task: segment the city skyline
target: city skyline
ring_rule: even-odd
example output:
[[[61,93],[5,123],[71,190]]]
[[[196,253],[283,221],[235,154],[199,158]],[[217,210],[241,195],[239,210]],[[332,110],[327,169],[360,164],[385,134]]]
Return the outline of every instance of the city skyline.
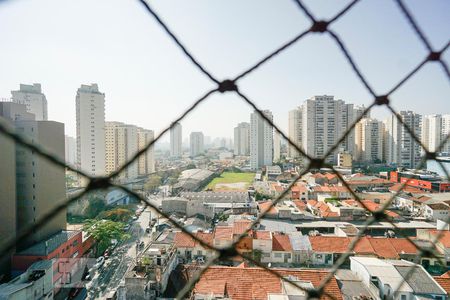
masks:
[[[88,12],[79,4],[62,4],[48,0],[35,4],[28,1],[3,3],[0,13],[0,32],[4,40],[4,54],[0,60],[5,71],[0,76],[0,97],[10,97],[10,90],[17,90],[19,83],[40,82],[49,103],[49,118],[66,124],[66,134],[75,137],[74,93],[81,84],[97,83],[106,95],[106,120],[119,120],[145,128],[151,128],[157,134],[196,99],[212,86],[181,54],[137,4],[124,5],[117,1],[108,2],[109,14],[97,13],[107,3],[90,3]],[[177,2],[178,6],[190,13],[184,15],[172,9],[170,4],[160,2],[153,4],[174,31],[182,36],[182,42],[214,73],[220,78],[232,77],[308,26],[308,22],[287,0],[273,8],[274,3],[262,2],[254,24],[241,33],[240,29],[253,6],[251,2],[242,5],[242,13],[233,16],[231,27],[228,18],[232,12],[226,4],[209,5],[204,1],[193,5]],[[342,55],[327,37],[310,36],[248,78],[239,83],[240,89],[261,107],[273,111],[275,123],[287,132],[286,110],[296,106],[313,95],[328,94],[357,105],[368,105],[372,100],[357,80]],[[338,21],[333,27],[341,36],[376,92],[382,93],[394,86],[398,79],[407,74],[426,53],[406,22],[397,22],[401,13],[391,0],[378,5],[365,1],[354,6],[359,14]],[[392,103],[397,110],[412,110],[422,114],[449,113],[443,97],[449,90],[441,69],[437,64],[430,64],[413,77],[405,87],[392,95]],[[245,119],[252,110],[232,94],[213,96],[182,123],[186,133],[205,128],[204,135],[233,137],[233,125]],[[440,49],[445,43],[448,35],[445,24],[450,5],[446,1],[436,2],[429,6],[419,2],[408,3],[435,48]],[[317,16],[330,17],[344,5],[306,2]],[[214,37],[201,21],[213,21],[221,40]],[[113,21],[127,16],[136,23],[116,26]],[[375,108],[372,115],[379,119],[387,111],[383,108]],[[78,14],[83,14],[87,20],[86,24],[70,20]],[[383,24],[379,23],[373,10],[381,11],[385,15]],[[319,59],[307,59],[319,51],[327,54]],[[31,21],[18,23],[14,16],[19,14]],[[20,57],[20,65],[26,66],[27,74],[17,72]],[[364,30],[354,26],[352,21],[365,23]],[[33,39],[33,52],[23,45]],[[284,22],[267,22],[282,15]],[[223,48],[227,49],[226,59],[219,59]],[[377,42],[385,36],[389,47]],[[148,39],[136,38],[137,33],[145,35]],[[204,37],[211,39],[211,43],[203,44]],[[374,63],[383,59],[385,67]],[[228,126],[210,126],[216,122]],[[97,26],[93,24],[107,24],[112,26]],[[110,72],[112,65],[117,72]],[[422,106],[425,98],[428,106]],[[448,51],[442,57],[448,58]]]

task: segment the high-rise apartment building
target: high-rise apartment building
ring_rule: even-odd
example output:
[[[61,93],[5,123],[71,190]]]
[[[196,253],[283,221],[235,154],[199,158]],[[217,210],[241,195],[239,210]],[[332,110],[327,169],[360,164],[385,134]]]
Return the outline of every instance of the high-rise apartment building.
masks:
[[[305,101],[302,106],[302,145],[305,153],[313,157],[323,157],[327,152],[340,138],[364,110],[364,107],[356,107],[352,104],[347,104],[342,100],[337,100],[332,96],[322,95],[324,96],[315,96]],[[336,162],[337,154],[338,151],[346,151],[353,155],[354,149],[354,133],[350,132],[332,155],[327,157],[327,161],[332,163]]]
[[[420,163],[422,150],[420,144],[412,137],[404,126],[399,121],[395,115],[391,115],[385,122],[386,129],[385,134],[385,141],[386,145],[385,149],[386,153],[386,161],[389,163],[393,163],[403,167],[412,168],[418,167]],[[419,139],[421,138],[422,124],[422,116],[411,111],[402,111],[398,114],[401,119],[415,134]]]
[[[138,173],[141,177],[141,175],[147,175],[151,173],[155,172],[154,150],[154,146],[151,146],[146,152],[139,157],[138,161],[139,161]],[[138,149],[140,150],[146,147],[150,142],[154,140],[154,131],[145,129],[139,127],[137,132],[138,138]]]
[[[354,158],[356,161],[371,162],[381,162],[383,159],[383,135],[384,131],[383,126],[383,122],[373,119],[368,118],[364,118],[356,124],[355,129],[355,141]]]
[[[240,122],[234,129],[234,154],[237,155],[244,156],[248,156],[250,153],[250,124],[246,122]]]
[[[302,109],[303,108],[299,107],[295,109],[290,111],[289,110],[288,121],[288,136],[291,141],[296,144],[299,148],[303,148],[302,141]],[[293,146],[289,144],[288,147],[288,156],[291,158],[296,158],[300,156],[300,153]]]
[[[258,169],[264,166],[268,166],[272,165],[273,161],[273,127],[264,119],[260,116],[258,112],[251,113],[250,130],[250,166],[252,170]],[[273,117],[272,113],[268,110],[264,110],[263,112],[266,117],[272,121]]]
[[[77,151],[76,146],[76,139],[73,137],[67,136],[66,134],[65,139],[65,159],[66,163],[72,166],[76,166],[76,156],[77,158],[76,151]]]
[[[29,227],[33,227],[42,217],[58,204],[65,201],[65,172],[64,168],[56,165],[27,148],[18,144],[14,146],[14,155],[12,160],[2,161],[7,158],[11,159],[11,143],[0,143],[1,150],[1,172],[12,173],[13,177],[2,176],[2,181],[8,182],[8,188],[0,193],[2,208],[0,213],[2,222],[2,228],[9,229],[11,234],[25,230]],[[25,136],[34,143],[41,145],[58,158],[63,159],[65,154],[64,124],[52,121],[36,121],[34,115],[27,112],[26,105],[10,102],[0,102],[0,115],[14,126],[16,131]],[[63,210],[50,219],[41,228],[36,228],[30,236],[22,240],[19,245],[19,249],[33,244],[40,241],[61,230],[66,228],[66,211]],[[12,193],[16,193],[13,200]],[[9,197],[5,201],[2,197]]]
[[[0,240],[5,241],[16,237],[16,171],[15,148],[15,144],[13,140],[0,133],[0,200],[1,205],[0,214],[1,225],[0,228]],[[26,114],[25,106],[9,102],[0,102],[0,122],[8,123],[10,126],[14,126],[14,117],[10,119],[7,106],[15,105],[23,108],[23,110]],[[9,276],[11,261],[11,256],[13,252],[12,251],[3,257],[0,257],[0,278],[3,276]]]
[[[190,137],[190,157],[195,157],[201,154],[203,154],[204,150],[204,136],[202,132],[191,132]]]
[[[441,135],[441,141],[444,143],[442,148],[440,152],[450,154],[450,139],[447,139],[448,136],[449,138],[450,132],[450,114],[444,114],[446,115],[442,115]]]
[[[96,83],[91,85],[81,85],[77,92],[76,99],[76,103],[77,155],[77,167],[92,176],[101,176],[105,174],[105,94],[100,92]]]
[[[105,165],[106,173],[110,174],[118,169],[128,161],[138,150],[138,130],[136,126],[126,124],[119,122],[105,122]],[[134,179],[138,177],[138,162],[135,161],[119,174],[119,178],[124,179]]]
[[[432,115],[427,115],[423,117],[422,122],[422,134],[421,139],[423,144],[428,150],[433,152],[437,150],[440,144],[442,137],[442,116],[438,114]]]
[[[171,126],[170,133],[170,156],[173,158],[181,158],[182,154],[182,127],[180,123],[175,123],[172,128]]]
[[[281,136],[279,132],[278,131],[274,131],[273,140],[273,161],[275,162],[279,162],[281,158]]]
[[[35,115],[35,120],[39,121],[48,119],[47,102],[46,96],[42,93],[41,84],[37,83],[32,84],[34,85],[20,84],[20,89],[16,91],[11,92],[13,102],[25,105],[28,112]]]

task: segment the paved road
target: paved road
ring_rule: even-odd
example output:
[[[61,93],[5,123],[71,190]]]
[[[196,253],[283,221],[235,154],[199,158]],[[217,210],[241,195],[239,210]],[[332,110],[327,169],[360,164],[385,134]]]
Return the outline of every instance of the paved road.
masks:
[[[151,240],[150,235],[144,232],[152,216],[151,210],[147,208],[132,225],[128,233],[130,234],[130,238],[123,242],[116,248],[100,270],[95,271],[95,274],[92,279],[87,285],[88,295],[88,299],[100,299],[105,298],[108,293],[115,291],[122,281],[129,266],[136,260],[136,256],[138,253],[136,246],[136,241],[144,241],[145,245],[149,244]]]

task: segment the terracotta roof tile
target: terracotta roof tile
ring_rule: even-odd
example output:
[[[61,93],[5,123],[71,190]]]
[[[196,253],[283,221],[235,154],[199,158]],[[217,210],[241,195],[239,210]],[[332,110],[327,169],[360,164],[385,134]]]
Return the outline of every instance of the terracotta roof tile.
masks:
[[[445,277],[439,276],[441,277],[435,276],[437,277],[433,277],[437,282],[447,293],[448,294],[450,294],[450,277]]]
[[[271,232],[269,231],[258,230],[254,232],[254,237],[255,239],[266,240],[271,240]]]
[[[249,220],[243,219],[241,220],[235,220],[233,224],[233,234],[235,235],[239,235],[244,233],[247,229],[251,227],[252,222]]]
[[[214,239],[217,240],[224,240],[231,241],[233,238],[233,227],[227,226],[218,226],[215,228],[214,235]]]
[[[287,234],[279,233],[273,233],[272,236],[272,250],[275,251],[292,251],[292,246],[288,235]]]
[[[222,295],[226,292],[229,298],[235,300],[246,300],[250,299],[257,300],[266,300],[269,294],[278,294],[282,293],[282,286],[281,279],[268,271],[260,268],[256,268],[212,266],[208,268],[194,287],[194,294],[209,295]],[[311,282],[316,289],[320,285],[321,281],[325,279],[329,272],[322,270],[301,270],[279,269],[272,269],[283,276],[296,276],[299,280]],[[333,276],[326,286],[324,290],[338,300],[342,300],[342,296],[336,280]],[[325,294],[321,299],[329,299]]]
[[[374,238],[368,237],[368,239],[375,252],[379,257],[387,259],[398,259],[399,257],[398,253],[394,246],[390,243],[389,239],[383,238]]]
[[[346,253],[348,250],[350,242],[350,238],[346,237],[324,236],[311,236],[309,238],[311,245],[313,251],[321,252],[334,253]]]
[[[263,202],[259,202],[258,205],[261,212],[262,213],[268,211],[266,210],[270,210],[266,213],[271,214],[278,214],[278,209],[275,207],[270,207],[271,203],[271,201],[267,201]]]
[[[195,241],[193,238],[186,234],[182,232],[176,232],[174,239],[174,243],[177,248],[193,248],[195,245]]]
[[[302,211],[306,210],[307,206],[306,208],[306,203],[304,201],[300,200],[293,200],[293,202],[298,209]]]
[[[450,231],[446,230],[442,231],[434,229],[432,229],[428,231],[433,237],[433,240],[437,238],[435,237],[439,237],[439,243],[441,243],[444,247],[449,248],[450,248]]]

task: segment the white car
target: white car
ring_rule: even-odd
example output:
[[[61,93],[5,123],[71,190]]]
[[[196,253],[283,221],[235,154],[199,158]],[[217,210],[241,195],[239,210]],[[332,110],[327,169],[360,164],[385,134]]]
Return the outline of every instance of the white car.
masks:
[[[104,262],[105,262],[105,258],[102,256],[101,256],[97,258],[96,262],[97,263],[93,266],[98,269],[102,266],[103,266]]]

